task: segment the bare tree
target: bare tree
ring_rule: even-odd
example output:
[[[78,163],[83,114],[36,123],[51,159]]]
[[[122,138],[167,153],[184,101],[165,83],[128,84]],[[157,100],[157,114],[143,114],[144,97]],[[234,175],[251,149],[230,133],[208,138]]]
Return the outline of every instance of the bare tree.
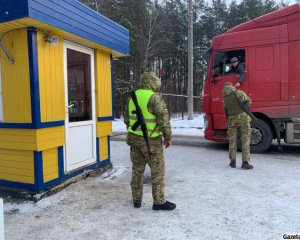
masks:
[[[146,71],[149,70],[150,64],[151,59],[153,59],[161,49],[162,45],[168,41],[168,39],[166,38],[162,38],[157,35],[161,35],[160,36],[164,33],[164,23],[163,21],[159,21],[159,12],[154,6],[154,8],[150,9],[149,14],[145,16],[145,21],[143,25],[142,34],[141,38],[143,43],[141,51],[142,57],[142,70]]]

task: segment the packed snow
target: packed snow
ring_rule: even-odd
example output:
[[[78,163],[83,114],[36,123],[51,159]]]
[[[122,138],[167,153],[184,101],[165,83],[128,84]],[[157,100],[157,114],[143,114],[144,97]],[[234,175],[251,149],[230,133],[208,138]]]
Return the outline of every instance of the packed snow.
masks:
[[[199,114],[201,115],[195,115],[192,120],[188,120],[186,116],[184,119],[179,118],[177,119],[171,119],[171,123],[172,131],[173,135],[190,136],[203,136],[204,132],[203,128],[204,124],[203,114]],[[116,133],[123,133],[127,131],[126,129],[126,125],[124,123],[122,118],[120,119],[115,119],[113,122],[113,131]]]

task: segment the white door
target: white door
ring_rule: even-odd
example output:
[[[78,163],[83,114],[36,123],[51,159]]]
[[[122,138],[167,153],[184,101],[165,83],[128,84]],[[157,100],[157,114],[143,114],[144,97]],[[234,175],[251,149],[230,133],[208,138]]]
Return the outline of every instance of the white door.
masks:
[[[85,47],[68,42],[64,42],[64,61],[66,108],[65,134],[66,138],[65,155],[65,168],[67,172],[96,162],[96,131],[95,106],[94,75],[94,54],[93,50]]]

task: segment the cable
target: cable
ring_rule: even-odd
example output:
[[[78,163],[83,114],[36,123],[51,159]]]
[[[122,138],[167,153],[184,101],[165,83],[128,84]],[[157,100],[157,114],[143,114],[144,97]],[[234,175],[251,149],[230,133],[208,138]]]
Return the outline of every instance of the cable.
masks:
[[[13,31],[25,29],[32,29],[27,27],[21,27],[23,28],[19,28],[13,29],[3,33],[0,38],[0,46],[3,51],[5,54],[8,60],[13,64],[15,63],[15,60],[14,59],[4,45],[2,40],[4,37],[4,36]]]

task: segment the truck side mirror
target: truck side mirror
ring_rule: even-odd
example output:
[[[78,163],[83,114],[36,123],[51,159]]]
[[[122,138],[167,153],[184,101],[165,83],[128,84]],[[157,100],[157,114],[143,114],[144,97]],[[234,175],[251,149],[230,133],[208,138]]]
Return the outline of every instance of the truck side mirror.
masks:
[[[228,73],[231,69],[231,67],[227,65],[226,64],[224,71],[226,73]]]

